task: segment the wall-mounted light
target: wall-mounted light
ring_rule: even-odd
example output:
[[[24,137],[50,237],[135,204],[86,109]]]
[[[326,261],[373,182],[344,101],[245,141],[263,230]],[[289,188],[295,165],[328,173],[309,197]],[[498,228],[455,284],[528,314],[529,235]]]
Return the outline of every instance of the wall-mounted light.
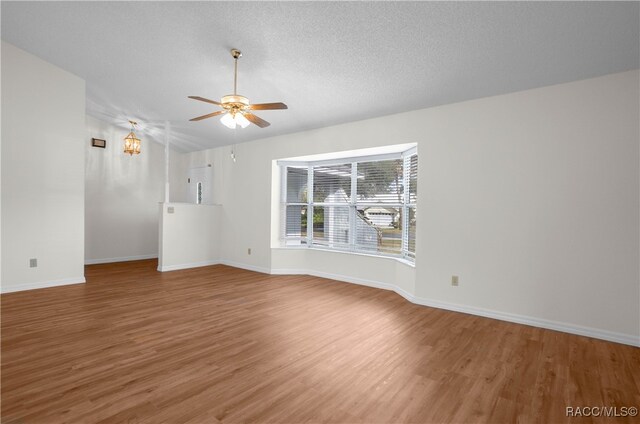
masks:
[[[140,145],[141,141],[134,132],[137,122],[133,121],[129,121],[131,125],[131,130],[129,134],[124,138],[124,152],[131,155],[140,153]]]

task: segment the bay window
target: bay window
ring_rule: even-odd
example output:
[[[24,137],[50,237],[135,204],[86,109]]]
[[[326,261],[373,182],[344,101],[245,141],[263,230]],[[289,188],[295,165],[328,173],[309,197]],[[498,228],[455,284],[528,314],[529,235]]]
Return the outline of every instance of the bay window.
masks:
[[[415,147],[403,152],[315,161],[280,161],[282,180],[282,238],[286,246],[300,246],[367,253],[375,255],[400,257],[413,261],[415,257],[417,202],[417,180],[418,160],[417,151]]]

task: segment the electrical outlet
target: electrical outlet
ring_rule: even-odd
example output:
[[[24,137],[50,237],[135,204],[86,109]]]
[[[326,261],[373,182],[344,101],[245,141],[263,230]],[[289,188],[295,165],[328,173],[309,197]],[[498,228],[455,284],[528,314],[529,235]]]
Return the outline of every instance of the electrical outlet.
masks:
[[[451,285],[454,286],[458,286],[459,284],[459,277],[455,275],[454,274],[451,278]]]
[[[34,268],[38,266],[37,263],[37,258],[32,258],[29,260],[29,264],[30,268]]]
[[[174,207],[170,206],[167,209],[167,213],[169,214],[173,214],[175,211]]]
[[[250,255],[251,255],[251,248],[248,248],[247,250],[247,254]]]

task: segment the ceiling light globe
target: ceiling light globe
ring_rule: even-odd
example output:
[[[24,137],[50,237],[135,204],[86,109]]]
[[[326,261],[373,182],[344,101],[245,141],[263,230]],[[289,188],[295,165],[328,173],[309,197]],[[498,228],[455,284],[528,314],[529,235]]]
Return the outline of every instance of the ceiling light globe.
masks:
[[[223,116],[220,120],[221,123],[227,127],[231,129],[235,129],[236,127],[236,121],[233,116],[229,113],[227,113],[223,115]]]
[[[250,121],[241,113],[237,113],[235,116],[235,120],[238,125],[240,125],[241,128],[245,128],[250,125]]]

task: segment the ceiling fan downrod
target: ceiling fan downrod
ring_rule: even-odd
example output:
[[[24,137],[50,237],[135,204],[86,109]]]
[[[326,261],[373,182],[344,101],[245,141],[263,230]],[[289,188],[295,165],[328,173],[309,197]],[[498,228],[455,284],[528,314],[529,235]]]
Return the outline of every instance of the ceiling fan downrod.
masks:
[[[231,50],[231,54],[234,59],[234,89],[233,94],[237,96],[237,79],[238,59],[243,56],[242,55],[241,51],[234,48],[232,49]]]

